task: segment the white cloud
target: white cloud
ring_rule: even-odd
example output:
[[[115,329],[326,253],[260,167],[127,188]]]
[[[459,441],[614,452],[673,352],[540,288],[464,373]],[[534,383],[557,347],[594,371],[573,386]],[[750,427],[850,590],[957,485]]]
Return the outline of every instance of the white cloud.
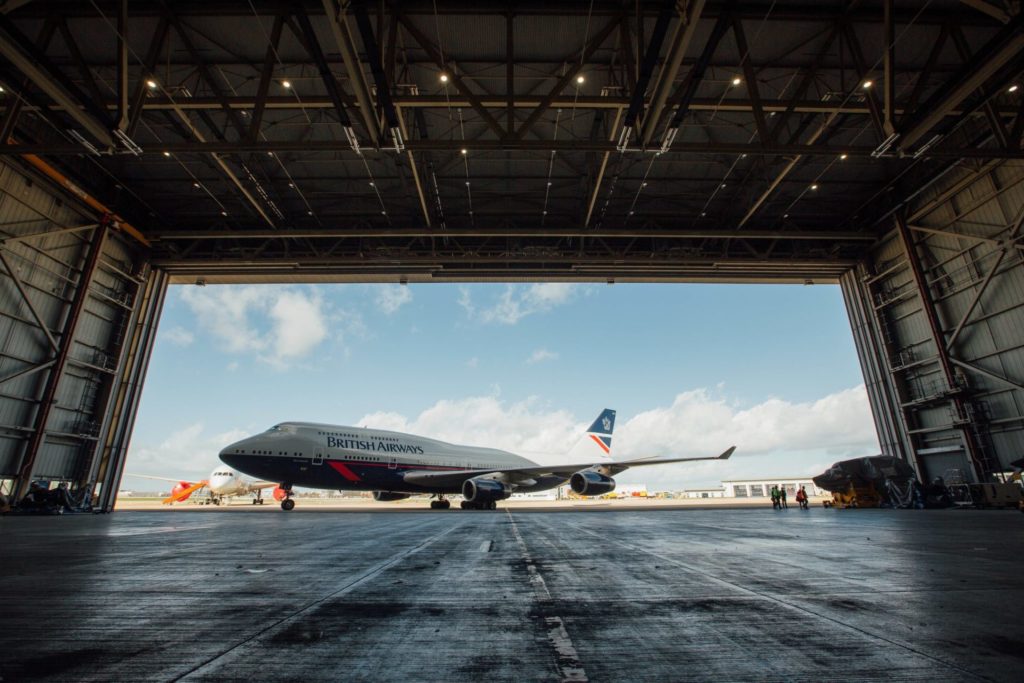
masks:
[[[528,285],[507,285],[500,295],[488,306],[481,308],[476,306],[468,289],[460,288],[459,305],[465,309],[468,316],[486,324],[494,323],[508,325],[514,325],[527,316],[548,311],[572,301],[585,286],[569,283],[541,283]]]
[[[479,361],[478,357],[472,357],[465,363],[466,367],[472,369],[476,369],[479,365]]]
[[[396,285],[374,285],[376,292],[375,298],[377,307],[384,313],[388,315],[394,314],[397,311],[404,305],[412,301],[413,297],[411,290],[408,286]]]
[[[157,444],[131,444],[126,472],[156,476],[197,480],[204,478],[220,463],[217,453],[229,444],[246,437],[249,433],[238,429],[212,434],[207,434],[203,422],[197,422],[177,429]],[[121,487],[143,490],[169,490],[171,483],[149,482],[127,476]]]
[[[526,364],[534,364],[559,358],[559,353],[549,351],[543,348],[534,351],[525,361]]]
[[[282,286],[210,286],[203,288],[185,288],[181,297],[196,317],[199,327],[211,333],[225,351],[236,354],[251,353],[275,367],[282,368],[307,355],[327,337],[328,310],[319,293],[309,288]]]
[[[701,462],[633,469],[619,477],[622,482],[645,483],[652,489],[716,485],[721,479],[755,476],[781,476],[818,474],[834,461],[879,452],[865,389],[862,385],[801,404],[773,398],[748,408],[739,408],[703,389],[680,393],[670,405],[648,410],[626,419],[622,414],[615,433],[613,456],[617,460],[657,456],[699,457],[714,456],[733,444],[737,447],[736,456],[725,462]],[[568,453],[596,414],[578,422],[567,410],[554,410],[535,397],[510,405],[493,396],[440,401],[412,419],[391,411],[366,415],[358,424],[413,433],[455,443],[499,448],[524,453]]]
[[[192,344],[194,340],[194,335],[190,332],[181,327],[174,327],[165,331],[162,336],[171,343],[178,346],[186,347]]]

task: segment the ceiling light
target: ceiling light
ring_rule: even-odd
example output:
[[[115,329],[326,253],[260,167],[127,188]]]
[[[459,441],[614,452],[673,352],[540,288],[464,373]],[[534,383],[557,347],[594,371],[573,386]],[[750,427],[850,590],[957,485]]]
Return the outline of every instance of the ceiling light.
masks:
[[[193,185],[194,188],[199,189],[200,187],[200,183],[198,182],[194,182]]]
[[[1008,92],[1011,93],[1017,91],[1019,86],[1015,84],[1013,84],[1008,88]]]
[[[387,214],[387,212],[382,210],[381,213],[381,215],[386,216]]]
[[[294,188],[295,186],[296,185],[292,182],[289,182],[288,185],[289,188]]]
[[[268,156],[273,157],[274,155],[274,153],[272,152],[268,152],[267,154]]]
[[[226,211],[224,210],[222,210],[221,213],[222,216],[226,217],[228,215]]]
[[[444,83],[448,83],[449,77],[446,73],[441,73],[439,77],[440,82]]]
[[[784,220],[785,219],[789,217],[789,214],[787,213],[783,215]]]
[[[311,210],[310,210],[307,212],[309,216],[312,216],[313,215],[313,211]]]
[[[742,82],[741,78],[737,76],[733,78],[731,82],[733,86],[739,86]]]
[[[630,216],[634,215],[635,211],[631,210],[630,209],[629,214]]]
[[[172,154],[168,151],[164,151],[163,154],[166,157],[170,157],[171,155]]]
[[[371,181],[369,183],[370,188],[371,187],[375,187],[375,182]]]
[[[292,86],[291,82],[288,80],[282,80],[281,85],[286,89],[290,89]]]
[[[585,82],[585,78],[583,75],[579,75],[576,79],[576,83],[580,85],[581,85]]]
[[[701,217],[705,217],[706,216],[706,212],[701,212]]]
[[[0,87],[0,93],[6,92],[5,91],[4,89],[1,85]]]
[[[812,190],[813,191],[818,189],[818,184],[815,183],[810,185],[810,190]]]
[[[846,160],[848,157],[849,156],[845,153],[843,153],[839,155],[840,160]]]
[[[147,87],[152,90],[155,90],[158,86],[157,82],[152,79],[150,79],[146,81],[146,83]]]
[[[722,183],[721,186],[721,188],[725,188],[726,187],[726,183]]]
[[[642,183],[642,187],[647,187],[648,183],[645,181],[643,182]]]
[[[461,150],[461,154],[463,155],[467,155],[468,154],[468,150],[466,148],[462,148]]]
[[[747,154],[746,153],[742,153],[740,158],[746,158],[747,156]]]
[[[873,85],[873,81],[869,79],[862,82],[862,88],[866,89],[870,89]]]

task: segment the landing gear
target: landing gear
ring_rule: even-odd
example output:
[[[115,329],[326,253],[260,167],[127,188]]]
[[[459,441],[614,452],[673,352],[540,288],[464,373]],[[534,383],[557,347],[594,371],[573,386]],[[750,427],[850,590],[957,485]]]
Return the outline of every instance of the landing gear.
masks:
[[[433,510],[446,510],[450,508],[451,504],[447,499],[441,497],[437,500],[432,500],[429,507]]]
[[[262,497],[262,490],[258,488],[256,495],[252,501],[252,504],[257,505],[263,505],[264,501]]]
[[[497,506],[495,500],[485,501],[478,501],[474,502],[463,500],[460,505],[461,509],[466,510],[472,509],[481,510],[496,510]]]
[[[295,501],[290,497],[288,497],[281,501],[281,508],[285,511],[289,511],[293,509],[295,505]]]

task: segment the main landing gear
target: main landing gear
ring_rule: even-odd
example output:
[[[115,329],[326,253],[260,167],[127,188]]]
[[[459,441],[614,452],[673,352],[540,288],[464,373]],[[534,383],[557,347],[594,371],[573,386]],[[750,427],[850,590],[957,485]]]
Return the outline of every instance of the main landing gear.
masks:
[[[438,500],[432,500],[429,507],[433,510],[445,510],[449,509],[451,505],[449,501],[443,497],[439,497]]]
[[[295,502],[292,497],[293,495],[290,485],[283,485],[279,488],[284,492],[284,497],[281,501],[280,505],[282,510],[289,511],[295,507]]]
[[[460,507],[464,510],[474,509],[479,510],[494,510],[497,508],[495,500],[474,502],[463,500]]]

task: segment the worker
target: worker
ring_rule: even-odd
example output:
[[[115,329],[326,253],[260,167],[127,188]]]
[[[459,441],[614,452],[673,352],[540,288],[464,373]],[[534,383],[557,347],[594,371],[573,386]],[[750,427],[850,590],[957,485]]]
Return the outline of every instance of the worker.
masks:
[[[777,485],[773,485],[770,492],[770,496],[773,504],[773,509],[781,509],[781,503],[779,489]]]
[[[780,507],[788,510],[787,499],[787,494],[785,486],[781,486],[779,490],[780,500]]]
[[[796,499],[801,509],[808,509],[808,499],[807,494],[803,485],[802,484],[796,494]]]

